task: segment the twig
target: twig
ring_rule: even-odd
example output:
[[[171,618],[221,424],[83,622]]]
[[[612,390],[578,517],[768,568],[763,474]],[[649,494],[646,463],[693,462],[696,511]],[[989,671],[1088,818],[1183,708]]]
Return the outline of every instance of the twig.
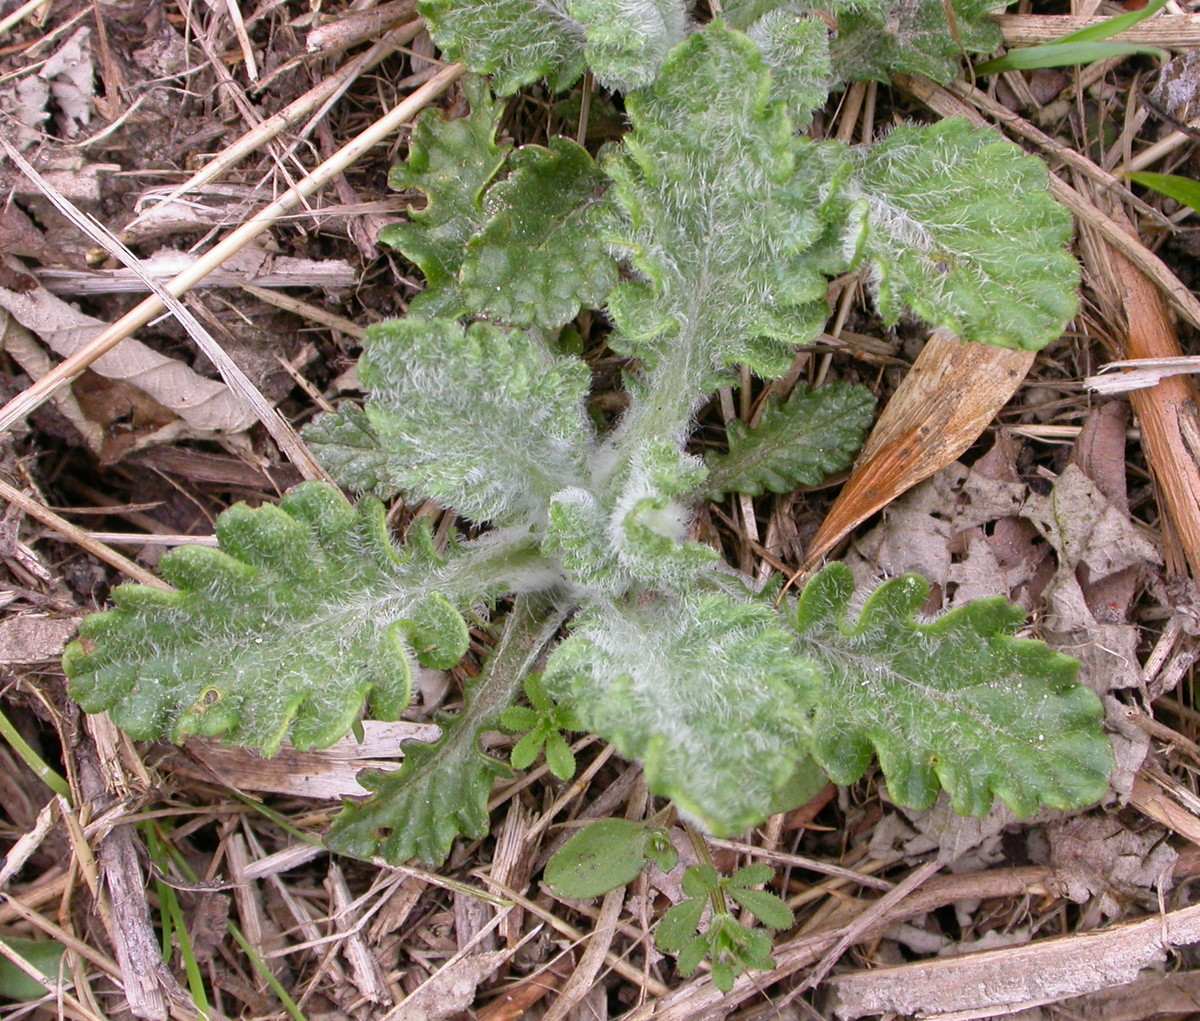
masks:
[[[20,508],[26,513],[140,584],[168,591],[174,591],[173,587],[103,543],[92,538],[87,532],[62,518],[0,478],[0,498]]]
[[[184,294],[236,252],[263,233],[281,216],[293,210],[378,143],[408,121],[466,72],[462,65],[454,64],[442,69],[427,83],[361,133],[286,192],[234,231],[190,267],[169,282],[165,289],[176,298]],[[167,310],[161,299],[154,295],[148,297],[35,384],[0,408],[0,431],[6,430],[40,406],[54,391],[70,382],[98,358]]]

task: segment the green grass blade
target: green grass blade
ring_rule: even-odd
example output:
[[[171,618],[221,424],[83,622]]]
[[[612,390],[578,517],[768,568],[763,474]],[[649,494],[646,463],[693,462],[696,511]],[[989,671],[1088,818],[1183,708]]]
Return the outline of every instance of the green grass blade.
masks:
[[[977,76],[1013,70],[1027,70],[1085,65],[1114,57],[1147,54],[1166,60],[1169,54],[1158,48],[1131,43],[1085,41],[1081,42],[1061,42],[1012,51],[1003,57],[987,61],[973,68]]]
[[[1099,24],[1075,32],[1062,38],[1058,43],[1094,42],[1111,38],[1151,17],[1166,6],[1167,0],[1152,0],[1144,8],[1110,18]]]
[[[1158,192],[1196,211],[1200,211],[1200,182],[1179,175],[1143,172],[1135,172],[1127,175],[1130,181]]]
[[[24,739],[5,715],[0,710],[0,734],[33,772],[55,793],[71,802],[71,791],[67,781],[44,761]]]
[[[160,879],[155,879],[162,923],[164,963],[170,964],[173,931],[178,946],[194,1005],[205,1019],[210,1016],[210,1009],[202,975],[194,951],[179,900],[174,889]],[[164,862],[173,848],[158,826],[152,822],[142,826],[151,858]]]
[[[228,922],[227,928],[231,936],[246,955],[254,968],[267,983],[280,1001],[289,1016],[295,1021],[308,1021],[305,1015],[251,944],[233,922]]]

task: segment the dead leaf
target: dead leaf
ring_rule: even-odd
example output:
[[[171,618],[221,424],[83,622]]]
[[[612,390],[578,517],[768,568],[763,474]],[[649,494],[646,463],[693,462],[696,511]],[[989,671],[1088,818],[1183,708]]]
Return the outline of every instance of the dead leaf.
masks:
[[[436,972],[398,1006],[386,1014],[386,1021],[442,1021],[468,1010],[475,1000],[479,984],[497,971],[515,952],[515,948],[460,957],[448,963]]]
[[[79,617],[56,618],[31,615],[19,615],[0,621],[0,665],[9,666],[57,662],[61,657],[64,646],[74,635],[78,627]]]
[[[131,338],[94,362],[91,367],[106,376],[131,383],[176,414],[197,434],[238,433],[252,425],[256,418],[224,383],[203,377],[183,363],[154,351],[144,344]],[[65,357],[73,354],[109,325],[81,312],[40,287],[23,295],[0,289],[0,305],[58,354]]]
[[[1156,547],[1137,530],[1126,511],[1115,505],[1076,465],[1067,465],[1049,495],[1030,494],[1022,515],[1032,521],[1055,551],[1059,565],[1046,594],[1045,638],[1051,645],[1081,660],[1081,679],[1101,695],[1116,688],[1141,687],[1141,670],[1137,656],[1140,634],[1125,618],[1126,607],[1113,606],[1110,612],[1103,607],[1093,612],[1083,586],[1131,569],[1140,570],[1162,562]]]
[[[48,82],[50,94],[58,111],[59,126],[66,137],[73,138],[79,133],[80,128],[89,124],[91,119],[95,69],[92,58],[90,40],[91,28],[81,27],[75,31],[59,49],[50,57],[39,71],[38,76]]]
[[[950,464],[974,442],[1025,379],[1036,354],[962,342],[942,333],[932,335],[879,418],[850,477],[814,539],[806,560],[805,569],[811,569],[852,529],[912,487]]]
[[[1163,839],[1164,833],[1155,826],[1135,834],[1118,817],[1087,816],[1051,824],[1047,829],[1050,846],[1050,861],[1065,895],[1078,904],[1098,898],[1098,910],[1104,917],[1115,918],[1127,911],[1129,898],[1139,896],[1151,905],[1155,904],[1155,889],[1169,890],[1171,886],[1171,877],[1178,855]]]
[[[268,759],[248,750],[224,745],[214,741],[194,740],[187,742],[186,749],[224,784],[235,789],[278,793],[320,800],[362,796],[368,793],[357,781],[358,773],[367,768],[385,771],[399,769],[403,755],[402,742],[412,740],[431,742],[441,735],[437,725],[399,721],[395,722],[363,721],[363,742],[348,736],[327,749],[302,753],[287,744],[274,756]]]

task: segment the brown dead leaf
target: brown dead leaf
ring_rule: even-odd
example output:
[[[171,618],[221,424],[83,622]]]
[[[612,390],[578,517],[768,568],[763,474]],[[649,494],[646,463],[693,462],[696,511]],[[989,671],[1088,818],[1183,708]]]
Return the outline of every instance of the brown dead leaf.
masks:
[[[386,1021],[442,1021],[469,1009],[476,998],[478,986],[495,972],[511,957],[515,950],[508,949],[457,957],[441,968],[393,1010],[386,1013]]]
[[[1046,828],[1050,844],[1050,861],[1065,895],[1078,904],[1097,898],[1100,915],[1115,919],[1126,911],[1128,898],[1141,897],[1154,906],[1156,889],[1170,890],[1172,872],[1179,855],[1163,840],[1164,832],[1155,826],[1135,834],[1118,817],[1088,816],[1057,822]]]
[[[804,566],[810,570],[853,528],[918,483],[950,464],[975,441],[1024,380],[1035,358],[1034,353],[961,342],[942,333],[932,335],[877,422],[850,477],[814,539]]]
[[[19,615],[0,621],[0,665],[7,666],[57,662],[61,657],[64,646],[75,634],[80,618],[76,617],[59,618],[29,615]]]
[[[1141,685],[1141,670],[1136,653],[1140,639],[1137,627],[1126,620],[1127,606],[1091,607],[1083,586],[1129,570],[1145,570],[1162,561],[1155,546],[1139,532],[1125,511],[1115,504],[1075,465],[1068,465],[1046,497],[1031,493],[1022,514],[1037,526],[1058,557],[1058,569],[1046,593],[1048,610],[1043,623],[1047,642],[1081,661],[1081,679],[1099,693]]]
[[[385,771],[398,770],[403,753],[402,742],[412,740],[427,742],[436,740],[442,731],[436,725],[399,721],[395,722],[363,721],[363,742],[347,736],[329,748],[302,753],[287,744],[269,760],[248,750],[223,745],[215,741],[195,740],[187,742],[186,749],[224,784],[235,789],[278,793],[316,799],[362,796],[368,792],[357,781],[358,773],[367,768]]]
[[[1041,589],[1054,569],[1045,563],[1049,551],[1034,526],[1019,516],[1028,494],[1028,486],[1000,464],[1012,465],[1016,446],[1002,437],[993,449],[972,468],[954,462],[886,507],[879,525],[855,542],[845,559],[863,584],[911,572],[922,575],[934,586],[929,609],[950,609],[980,597],[1004,595],[1030,609],[1032,595]]]
[[[179,416],[193,432],[201,434],[242,432],[254,422],[255,417],[224,383],[203,377],[182,362],[154,351],[137,340],[127,339],[121,345],[95,361],[91,367],[105,376],[131,383]],[[59,355],[70,356],[108,327],[104,322],[80,312],[40,287],[23,295],[0,289],[0,305]]]

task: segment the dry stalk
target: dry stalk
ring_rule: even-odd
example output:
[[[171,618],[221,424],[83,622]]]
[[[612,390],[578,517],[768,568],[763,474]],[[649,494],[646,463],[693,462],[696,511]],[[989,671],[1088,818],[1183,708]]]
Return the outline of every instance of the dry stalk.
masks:
[[[231,256],[267,230],[282,216],[295,209],[374,146],[411,119],[465,73],[463,65],[455,64],[443,69],[383,117],[376,121],[286,192],[230,234],[190,267],[166,284],[166,290],[175,297],[180,297]],[[166,306],[156,294],[147,298],[35,384],[0,408],[0,431],[6,430],[40,406],[54,392],[74,379],[95,360],[166,310]]]

